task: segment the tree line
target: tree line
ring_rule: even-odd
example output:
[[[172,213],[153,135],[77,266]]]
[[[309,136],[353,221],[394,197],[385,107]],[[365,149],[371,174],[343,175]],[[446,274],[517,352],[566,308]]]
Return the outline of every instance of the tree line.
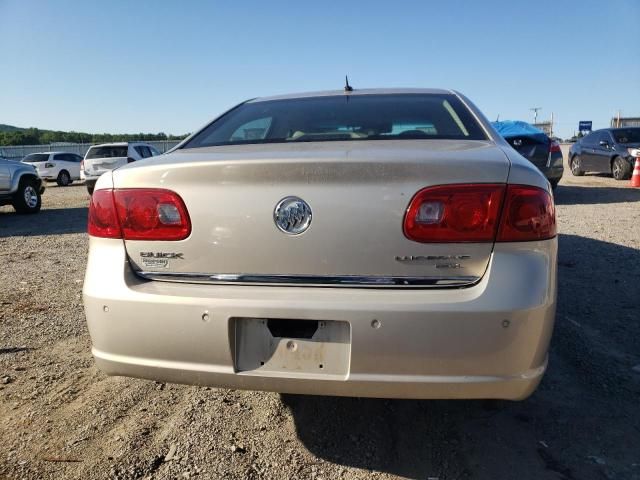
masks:
[[[168,135],[163,132],[157,133],[113,134],[101,133],[103,134],[92,134],[80,132],[71,132],[42,130],[35,128],[29,128],[10,131],[0,131],[0,145],[10,146],[31,145],[40,145],[63,142],[70,143],[102,143],[124,141],[133,141],[138,140],[147,141],[180,140],[185,138],[187,134],[178,136],[174,135]]]

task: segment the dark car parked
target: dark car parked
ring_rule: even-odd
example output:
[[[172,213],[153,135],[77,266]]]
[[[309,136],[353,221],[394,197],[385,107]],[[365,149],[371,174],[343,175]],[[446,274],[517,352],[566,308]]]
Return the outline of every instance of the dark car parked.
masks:
[[[625,128],[613,128],[597,130],[580,139],[570,148],[568,161],[573,175],[580,176],[587,172],[611,173],[616,180],[630,179],[632,173],[635,160],[629,151],[634,148],[640,148],[640,127],[629,127]]]
[[[543,131],[523,121],[517,121],[508,120],[492,122],[493,126],[514,149],[537,167],[545,176],[549,181],[554,190],[563,176],[563,158],[559,143],[555,140],[546,135]]]

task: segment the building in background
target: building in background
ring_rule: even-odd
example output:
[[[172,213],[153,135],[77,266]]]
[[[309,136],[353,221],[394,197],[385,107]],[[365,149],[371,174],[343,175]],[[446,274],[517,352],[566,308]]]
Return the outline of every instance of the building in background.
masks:
[[[537,119],[537,110],[540,110],[540,108],[533,109],[531,110],[535,110],[534,121],[533,126],[544,132],[547,136],[552,137],[554,136],[553,128],[554,124],[554,114],[552,111],[551,115],[550,120],[546,121],[542,121],[538,122]]]
[[[612,128],[625,127],[640,127],[640,117],[620,117],[619,115],[611,119],[610,125]]]
[[[545,121],[541,122],[538,122],[533,124],[533,126],[543,131],[547,136],[552,137],[553,135],[553,125],[552,121]]]

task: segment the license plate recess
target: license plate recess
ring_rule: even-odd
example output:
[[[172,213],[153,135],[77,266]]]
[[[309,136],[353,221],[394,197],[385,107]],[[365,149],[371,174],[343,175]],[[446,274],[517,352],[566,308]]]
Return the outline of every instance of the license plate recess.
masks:
[[[347,376],[351,349],[349,322],[288,319],[234,318],[235,345],[234,352],[236,370],[240,372],[254,371],[268,373],[299,374],[303,376],[318,375]]]

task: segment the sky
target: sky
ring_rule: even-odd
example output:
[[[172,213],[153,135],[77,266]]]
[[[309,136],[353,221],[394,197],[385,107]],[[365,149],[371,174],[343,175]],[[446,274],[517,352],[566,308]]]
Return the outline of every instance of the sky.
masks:
[[[640,0],[580,1],[515,0],[455,1],[278,1],[172,1],[0,0],[0,122],[22,127],[102,133],[161,132],[176,134],[190,133],[234,105],[249,98],[285,93],[343,88],[345,73],[355,88],[388,87],[432,87],[456,89],[468,96],[489,118],[533,120],[532,107],[539,107],[538,120],[546,120],[554,113],[555,133],[564,138],[574,135],[579,120],[592,120],[594,128],[606,127],[613,115],[640,116]]]

